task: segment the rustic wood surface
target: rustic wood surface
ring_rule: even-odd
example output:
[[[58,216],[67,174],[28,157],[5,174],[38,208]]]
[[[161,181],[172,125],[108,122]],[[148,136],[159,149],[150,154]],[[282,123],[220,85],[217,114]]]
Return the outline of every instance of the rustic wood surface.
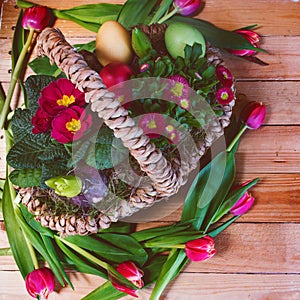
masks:
[[[272,1],[266,0],[243,1],[237,0],[206,0],[204,8],[199,17],[209,21],[220,27],[231,30],[252,24],[259,24],[258,32],[263,36],[263,46],[268,52],[258,56],[270,65],[264,67],[225,54],[225,59],[237,80],[238,105],[246,100],[263,101],[267,106],[267,116],[264,126],[257,131],[250,131],[243,137],[238,150],[237,159],[238,182],[257,177],[261,178],[260,182],[251,190],[256,200],[254,207],[244,216],[216,239],[217,255],[212,259],[203,263],[190,263],[182,273],[168,288],[161,299],[173,300],[198,299],[218,299],[239,300],[248,299],[293,300],[300,299],[300,126],[300,49],[300,1],[276,0]],[[15,1],[7,0],[2,3],[0,14],[0,81],[6,91],[10,78],[10,52],[12,34],[19,10],[15,8]],[[30,299],[26,292],[23,281],[11,256],[0,257],[0,299]],[[75,293],[69,288],[58,289],[48,299],[80,299],[103,282],[102,278],[74,273],[70,273],[71,279],[75,286]],[[55,25],[60,28],[71,43],[87,42],[95,38],[94,34],[69,21],[58,20]],[[59,9],[68,8],[87,3],[108,2],[99,0],[75,0],[71,1],[45,0],[35,2]],[[167,207],[170,212],[157,222],[143,223],[138,227],[143,228],[172,223],[180,218],[180,210],[176,205]],[[4,178],[5,158],[4,135],[0,133],[0,178]],[[0,248],[9,247],[2,221],[0,219]],[[140,293],[141,299],[149,299],[150,290],[145,289]],[[111,1],[111,3],[122,3],[122,1]]]

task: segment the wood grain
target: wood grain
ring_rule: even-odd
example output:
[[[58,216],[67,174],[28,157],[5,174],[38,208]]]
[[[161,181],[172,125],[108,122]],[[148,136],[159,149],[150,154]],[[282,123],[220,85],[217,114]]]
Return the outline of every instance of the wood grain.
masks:
[[[295,274],[286,275],[283,279],[281,275],[275,274],[266,275],[258,274],[194,274],[184,273],[179,276],[166,290],[160,299],[163,300],[184,300],[188,299],[197,300],[201,299],[210,300],[239,300],[243,299],[256,300],[298,300],[300,296],[300,276]],[[71,272],[70,278],[75,287],[76,294],[68,287],[60,290],[57,288],[55,293],[51,294],[48,299],[51,300],[70,300],[68,299],[78,300],[103,283],[101,278],[91,275],[78,275]],[[0,300],[4,300],[9,299],[14,300],[18,299],[27,300],[32,299],[27,295],[22,278],[18,272],[14,272],[0,271],[0,289],[1,291]],[[150,288],[146,288],[138,292],[139,299],[144,300],[148,300],[150,295]],[[129,296],[121,299],[130,300],[137,299]]]

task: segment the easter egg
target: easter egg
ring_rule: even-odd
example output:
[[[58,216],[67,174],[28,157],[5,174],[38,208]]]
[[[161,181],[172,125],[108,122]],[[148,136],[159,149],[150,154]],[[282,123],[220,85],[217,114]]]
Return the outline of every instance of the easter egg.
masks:
[[[202,34],[198,29],[191,25],[181,22],[173,22],[167,27],[165,34],[165,41],[166,47],[170,55],[175,59],[179,56],[184,58],[184,50],[187,45],[193,46],[194,43],[200,44],[202,47],[202,53],[201,57],[205,56],[206,47],[206,43],[204,38]]]
[[[97,33],[96,38],[96,47],[95,51],[98,61],[104,66],[112,62],[118,61],[129,65],[133,57],[133,51],[131,45],[131,40],[129,32],[119,23],[116,21],[111,20],[103,23]]]

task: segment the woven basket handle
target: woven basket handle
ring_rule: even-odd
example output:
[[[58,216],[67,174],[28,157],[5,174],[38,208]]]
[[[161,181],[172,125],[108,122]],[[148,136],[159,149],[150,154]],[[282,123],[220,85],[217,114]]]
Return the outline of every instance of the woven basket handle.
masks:
[[[131,154],[137,161],[142,169],[151,179],[153,186],[138,188],[132,198],[139,197],[146,197],[146,202],[153,198],[168,196],[175,194],[180,186],[177,176],[171,165],[162,154],[160,150],[156,148],[147,136],[143,134],[142,129],[136,126],[134,120],[128,116],[128,111],[121,106],[119,101],[114,98],[114,94],[108,91],[102,81],[98,73],[89,68],[81,54],[77,53],[74,49],[65,39],[63,35],[58,29],[51,28],[47,28],[38,35],[37,44],[39,54],[48,56],[51,63],[55,62],[57,65],[76,86],[85,93],[86,102],[91,104],[91,109],[98,114],[99,118],[103,119],[104,123],[114,131],[114,135],[122,140],[124,146],[128,148]]]

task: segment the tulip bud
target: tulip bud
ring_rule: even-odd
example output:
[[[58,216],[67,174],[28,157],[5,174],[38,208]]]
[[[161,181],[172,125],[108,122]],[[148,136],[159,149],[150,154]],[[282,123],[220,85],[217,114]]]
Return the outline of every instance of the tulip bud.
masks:
[[[82,182],[80,178],[76,176],[70,175],[66,175],[68,176],[59,176],[51,178],[45,181],[46,185],[50,187],[51,188],[53,188],[58,195],[67,197],[71,198],[76,196],[81,192],[82,186]]]
[[[236,202],[230,210],[231,213],[236,216],[242,215],[246,213],[252,206],[254,202],[254,197],[249,194],[247,190],[244,195]]]
[[[34,6],[25,9],[24,14],[22,20],[22,25],[24,29],[28,29],[32,28],[36,31],[41,31],[45,28],[50,25],[51,17],[52,17],[49,9],[45,6]]]
[[[254,47],[258,48],[259,47],[260,37],[257,33],[251,30],[244,30],[240,29],[235,31],[236,33],[241,35],[246,39],[247,39],[250,44]],[[231,49],[233,50],[229,50],[230,53],[239,56],[252,56],[256,54],[257,52],[257,51],[249,49],[235,50]]]
[[[25,279],[26,288],[29,294],[34,298],[40,297],[40,299],[47,299],[50,294],[54,291],[55,283],[55,277],[52,271],[48,268],[44,267],[45,268],[36,269],[27,275]]]
[[[182,16],[187,16],[192,14],[196,12],[200,6],[201,2],[200,0],[174,0],[174,2],[173,2],[176,9]]]
[[[137,267],[134,263],[130,261],[127,261],[120,264],[116,267],[116,270],[136,286],[141,289],[144,285],[144,281],[143,283],[142,278],[144,274],[142,270]],[[116,289],[120,291],[128,294],[135,297],[138,297],[136,293],[137,291],[133,289],[127,287],[121,284],[113,277],[111,278],[112,284]]]
[[[244,108],[241,113],[240,119],[246,124],[249,129],[258,129],[262,124],[264,120],[266,113],[266,106],[261,103],[260,103],[253,101],[247,104]]]
[[[204,236],[204,237],[194,240],[190,241],[185,244],[185,252],[188,258],[193,261],[202,261],[206,260],[210,258],[216,253],[216,249],[214,247],[214,239],[209,236]]]

